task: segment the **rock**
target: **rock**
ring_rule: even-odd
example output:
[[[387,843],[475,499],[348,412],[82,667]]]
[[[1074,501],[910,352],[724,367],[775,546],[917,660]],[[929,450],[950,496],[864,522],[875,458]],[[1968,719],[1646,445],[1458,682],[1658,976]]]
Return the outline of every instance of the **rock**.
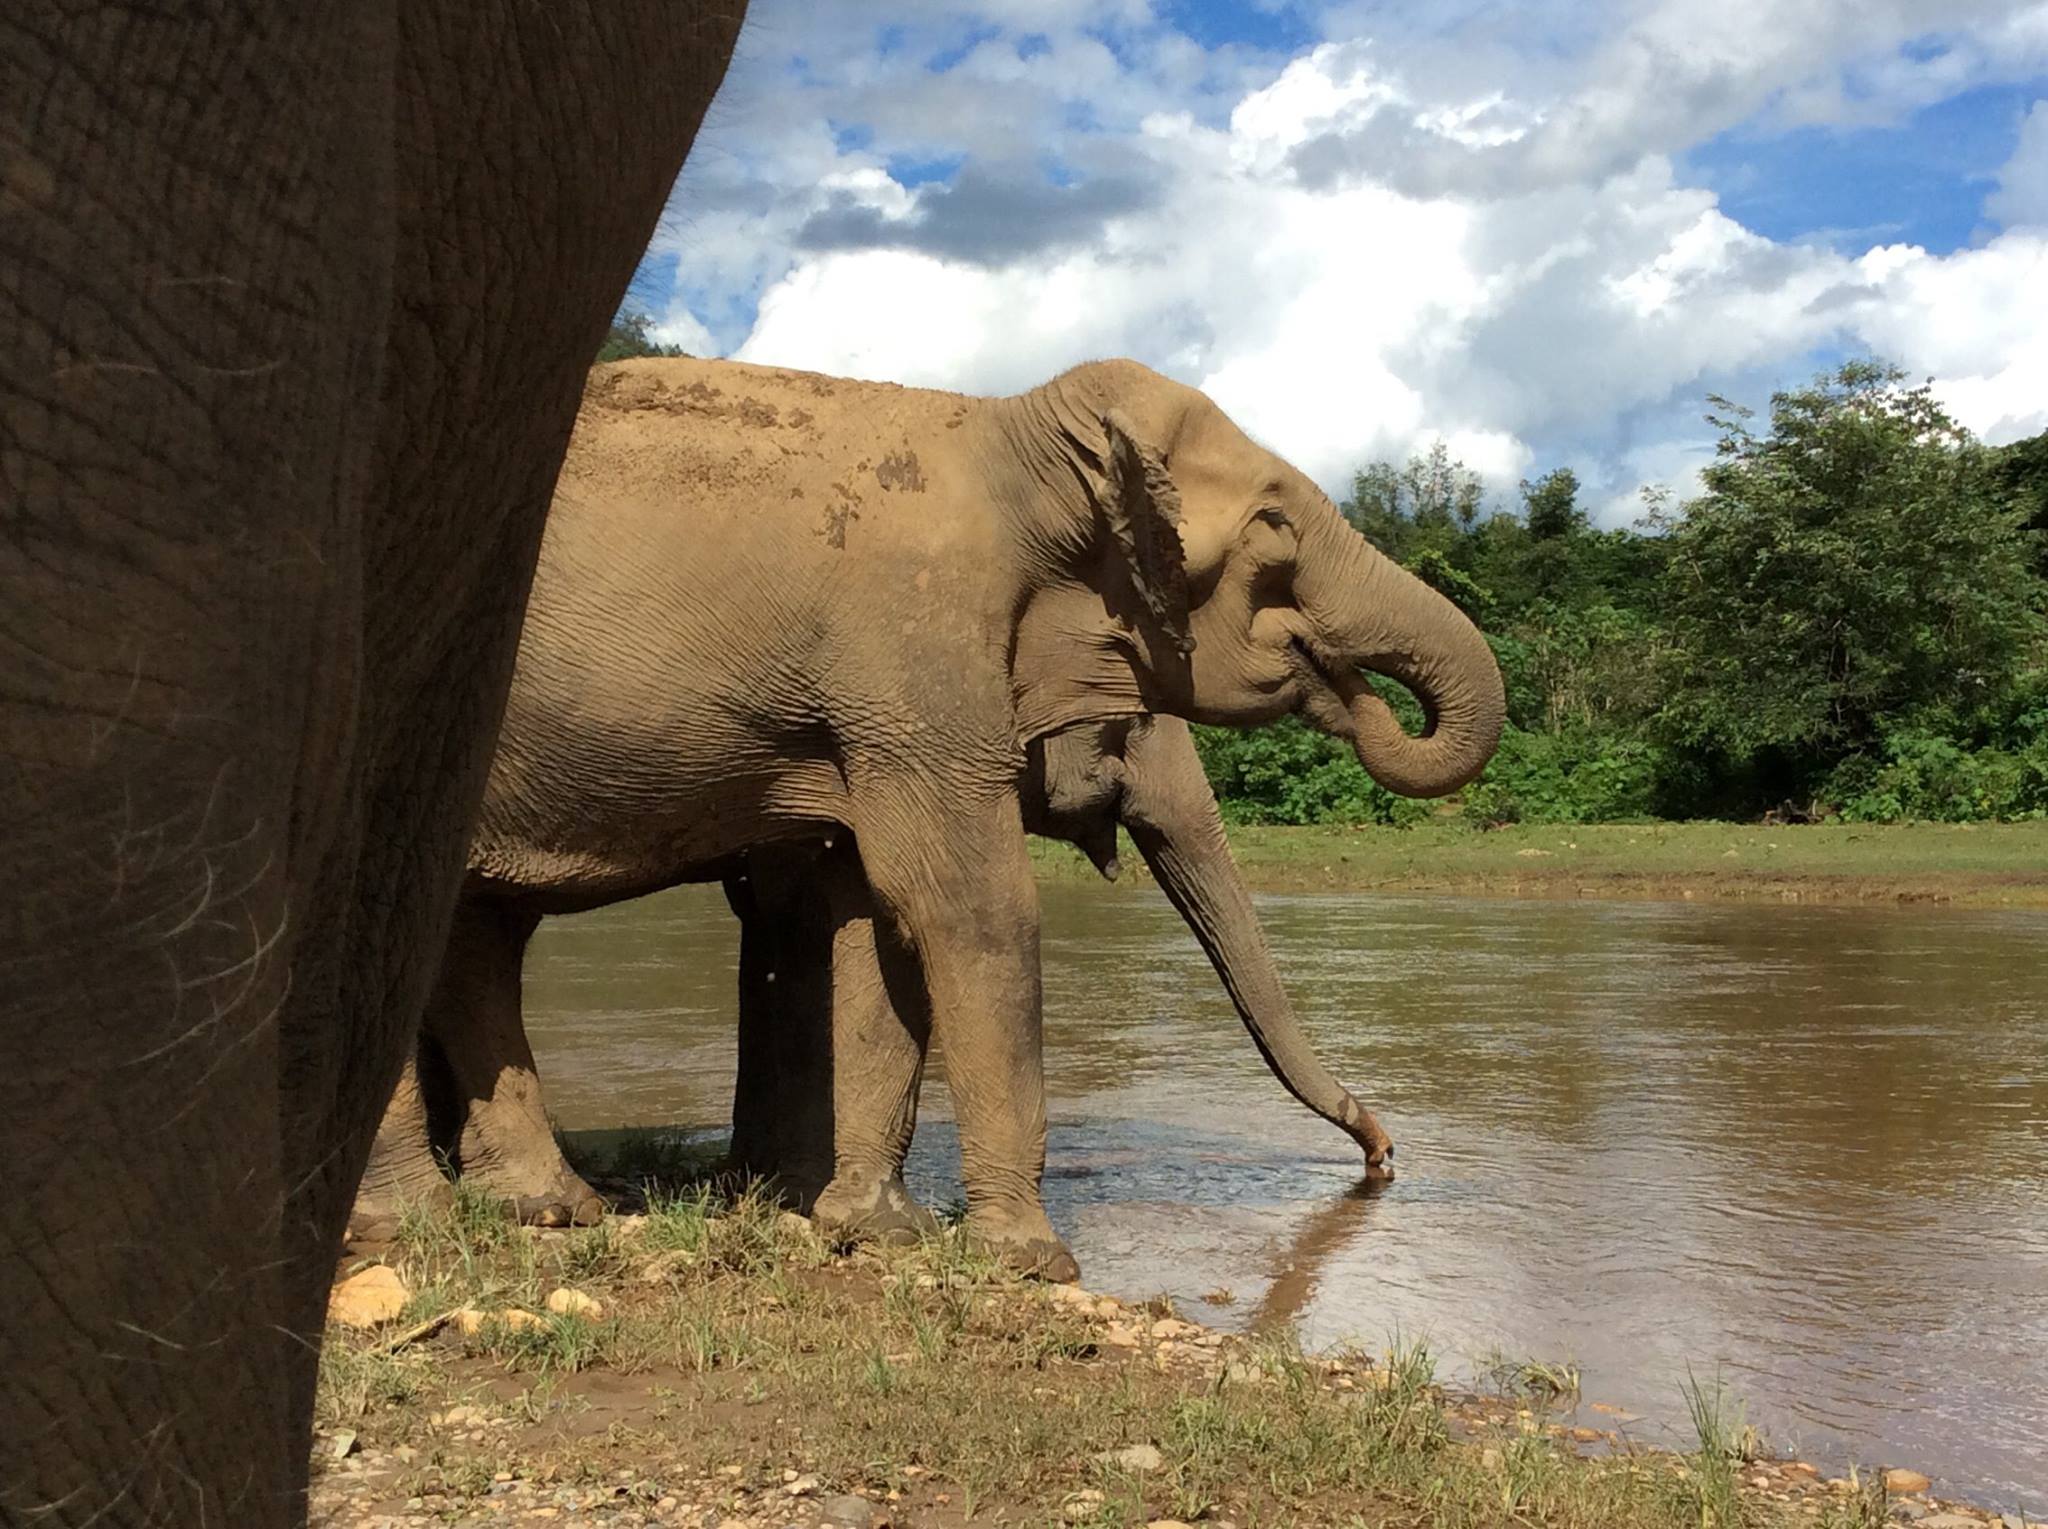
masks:
[[[1158,1519],[1148,1522],[1147,1529],[1194,1529],[1192,1526],[1183,1521],[1175,1519]]]
[[[1093,1459],[1098,1463],[1110,1465],[1136,1473],[1148,1473],[1161,1469],[1165,1463],[1162,1453],[1150,1443],[1141,1443],[1095,1455]]]
[[[1195,1334],[1200,1331],[1196,1326],[1173,1318],[1161,1318],[1152,1322],[1150,1330],[1152,1337],[1159,1339],[1171,1339]]]
[[[1918,1519],[1919,1529],[1984,1529],[1984,1521],[1975,1515],[1953,1511],[1939,1511]]]
[[[1517,857],[1524,858],[1550,857],[1552,852],[1540,848],[1530,847],[1516,851]]]
[[[1817,1467],[1805,1461],[1784,1462],[1779,1468],[1784,1475],[1809,1479],[1817,1479],[1820,1473]]]
[[[1092,1312],[1097,1303],[1097,1297],[1076,1284],[1051,1284],[1046,1287],[1046,1296],[1050,1303],[1084,1309]]]
[[[647,1284],[659,1284],[670,1278],[675,1271],[696,1261],[696,1255],[684,1249],[671,1249],[655,1255],[639,1270],[638,1277],[641,1282]]]
[[[777,1216],[775,1225],[780,1232],[804,1240],[810,1240],[816,1236],[816,1230],[810,1219],[793,1211],[783,1211]]]
[[[1759,1473],[1749,1479],[1749,1485],[1756,1490],[1767,1490],[1772,1484],[1772,1480],[1767,1474]],[[1575,1437],[1578,1431],[1574,1430]]]
[[[358,1437],[356,1431],[344,1429],[337,1432],[330,1437],[326,1446],[329,1457],[333,1459],[343,1459],[355,1452],[358,1446]]]
[[[1599,1430],[1582,1426],[1575,1426],[1569,1430],[1570,1436],[1573,1440],[1583,1443],[1592,1443],[1601,1441],[1607,1436]],[[1769,1484],[1760,1478],[1756,1484],[1761,1486]]]
[[[398,1318],[411,1294],[396,1270],[386,1265],[374,1265],[344,1280],[331,1291],[328,1312],[328,1321],[357,1329],[367,1329]]]
[[[458,1405],[433,1414],[428,1418],[431,1424],[438,1427],[451,1427],[472,1426],[484,1423],[487,1416],[482,1409],[471,1405]]]
[[[854,1526],[858,1529],[868,1529],[874,1518],[873,1505],[863,1498],[849,1494],[839,1494],[824,1499],[821,1506],[823,1520],[828,1524]]]
[[[1101,1336],[1105,1343],[1119,1347],[1135,1348],[1138,1344],[1139,1340],[1135,1332],[1123,1323],[1111,1322],[1105,1327]]]
[[[572,1315],[592,1321],[602,1320],[604,1313],[603,1305],[594,1298],[580,1291],[565,1287],[552,1290],[546,1299],[546,1307],[548,1311],[557,1315]]]
[[[1912,1495],[1926,1492],[1931,1487],[1931,1480],[1925,1475],[1907,1468],[1890,1468],[1883,1473],[1883,1482],[1887,1492],[1896,1495]]]
[[[1068,1522],[1079,1522],[1095,1516],[1097,1510],[1104,1500],[1104,1493],[1094,1489],[1084,1489],[1070,1495],[1062,1506],[1061,1517]]]
[[[509,1331],[523,1331],[540,1329],[546,1326],[546,1320],[537,1314],[518,1308],[507,1308],[495,1313],[495,1320]]]
[[[783,1492],[790,1497],[803,1497],[815,1494],[819,1486],[818,1478],[812,1475],[800,1475],[785,1482]]]
[[[1116,1298],[1108,1296],[1102,1296],[1095,1303],[1096,1314],[1105,1319],[1115,1318],[1122,1310],[1122,1305]]]

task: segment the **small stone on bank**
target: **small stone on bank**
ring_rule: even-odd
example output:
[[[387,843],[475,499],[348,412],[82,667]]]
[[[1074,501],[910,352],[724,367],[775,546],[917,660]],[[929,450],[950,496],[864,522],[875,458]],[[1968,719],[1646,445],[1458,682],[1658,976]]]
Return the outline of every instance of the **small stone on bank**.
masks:
[[[559,1315],[572,1315],[594,1321],[602,1320],[604,1313],[603,1305],[594,1298],[580,1291],[565,1287],[552,1290],[546,1300],[547,1311]]]
[[[1110,1465],[1136,1473],[1148,1473],[1161,1469],[1165,1463],[1162,1453],[1150,1443],[1141,1443],[1098,1454],[1093,1457],[1097,1463]]]
[[[1931,1487],[1931,1481],[1926,1475],[1906,1468],[1892,1468],[1884,1472],[1883,1480],[1887,1492],[1896,1495],[1911,1495],[1925,1492]]]
[[[396,1270],[386,1265],[374,1265],[344,1280],[331,1291],[328,1312],[329,1321],[353,1328],[367,1329],[395,1319],[402,1311],[411,1294]]]
[[[873,1522],[873,1507],[867,1500],[850,1494],[841,1494],[824,1499],[821,1510],[824,1522],[838,1526],[852,1526],[856,1529],[867,1529]]]

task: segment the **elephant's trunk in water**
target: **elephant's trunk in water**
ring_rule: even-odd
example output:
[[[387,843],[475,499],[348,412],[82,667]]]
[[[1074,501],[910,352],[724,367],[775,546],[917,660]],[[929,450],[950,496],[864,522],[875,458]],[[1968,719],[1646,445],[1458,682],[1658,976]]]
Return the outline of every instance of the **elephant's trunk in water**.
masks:
[[[1312,719],[1349,738],[1362,765],[1386,789],[1410,797],[1443,796],[1475,778],[1494,752],[1505,717],[1504,685],[1496,662],[1480,630],[1449,600],[1375,549],[1331,507],[1312,530],[1304,528],[1305,547],[1295,588],[1300,607],[1315,627],[1308,645],[1343,714],[1328,718],[1312,705]],[[1360,670],[1391,677],[1414,693],[1424,710],[1425,726],[1421,735],[1408,734]]]
[[[1126,795],[1124,824],[1167,896],[1196,935],[1223,982],[1247,1030],[1274,1075],[1299,1102],[1348,1133],[1362,1148],[1369,1168],[1390,1169],[1394,1143],[1376,1119],[1320,1062],[1303,1034],[1264,939],[1251,900],[1233,862],[1213,798],[1195,765],[1192,782],[1165,781],[1152,771],[1148,789]]]

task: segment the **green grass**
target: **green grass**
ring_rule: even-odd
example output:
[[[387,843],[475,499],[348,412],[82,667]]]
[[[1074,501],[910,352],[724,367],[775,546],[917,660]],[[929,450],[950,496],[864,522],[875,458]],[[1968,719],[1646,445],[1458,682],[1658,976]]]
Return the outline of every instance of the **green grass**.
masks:
[[[1250,884],[1267,890],[1410,891],[1484,895],[1693,897],[1828,901],[1932,901],[2048,907],[2048,823],[1766,826],[1702,822],[1509,827],[1483,833],[1453,820],[1406,828],[1238,826],[1229,830],[1233,853]],[[1077,852],[1063,844],[1033,840],[1032,852],[1041,876],[1050,880],[1096,880],[1096,872]],[[1143,860],[1132,850],[1120,855],[1125,880],[1145,880]]]
[[[1140,1524],[1159,1517],[1229,1519],[1244,1527],[1292,1523],[1553,1529],[1768,1529],[1819,1522],[1827,1529],[1873,1529],[1884,1520],[1882,1488],[1808,1495],[1805,1514],[1746,1485],[1757,1446],[1719,1386],[1689,1389],[1699,1445],[1683,1456],[1621,1446],[1585,1457],[1547,1411],[1577,1388],[1570,1365],[1502,1362],[1504,1401],[1447,1394],[1425,1347],[1400,1344],[1378,1358],[1306,1356],[1290,1331],[1246,1340],[1189,1332],[1133,1349],[1113,1342],[1103,1314],[1010,1277],[954,1232],[913,1248],[842,1256],[759,1193],[698,1188],[655,1192],[645,1216],[582,1231],[533,1234],[470,1200],[411,1220],[389,1255],[416,1294],[399,1328],[467,1307],[488,1313],[472,1333],[453,1322],[407,1346],[383,1334],[331,1333],[321,1362],[321,1429],[358,1435],[369,1463],[405,1461],[393,1486],[449,1515],[511,1483],[590,1483],[608,1493],[627,1475],[653,1493],[690,1493],[690,1507],[758,1517],[785,1509],[784,1473],[815,1474],[821,1491],[897,1492],[908,1523],[930,1510],[1027,1523]],[[545,1295],[562,1284],[603,1302],[597,1316],[545,1314]],[[1113,1318],[1142,1333],[1165,1308],[1121,1306]],[[457,1426],[435,1421],[457,1402],[492,1414]],[[1155,1452],[1134,1463],[1117,1456],[1136,1445]],[[603,1427],[583,1419],[601,1397]]]

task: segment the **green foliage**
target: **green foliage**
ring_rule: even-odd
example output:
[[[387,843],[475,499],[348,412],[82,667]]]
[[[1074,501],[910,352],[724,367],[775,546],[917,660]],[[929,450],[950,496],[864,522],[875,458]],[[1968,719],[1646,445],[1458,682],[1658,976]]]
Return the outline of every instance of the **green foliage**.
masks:
[[[1251,730],[1198,726],[1193,729],[1197,747],[1227,820],[1244,823],[1290,824],[1349,823],[1400,824],[1429,816],[1431,804],[1398,797],[1382,788],[1363,770],[1349,746],[1288,717],[1267,727]]]
[[[651,338],[652,319],[644,313],[622,312],[615,317],[595,359],[599,363],[644,356],[679,357],[689,354],[680,347],[657,341]]]
[[[1737,757],[1770,749],[1806,755],[1822,771],[1852,753],[1879,746],[1886,718],[1947,698],[1968,706],[1990,699],[2041,635],[2041,586],[2020,516],[1994,482],[1991,457],[1942,411],[1927,387],[1905,388],[1894,369],[1859,361],[1806,389],[1774,396],[1768,435],[1753,433],[1745,412],[1717,399],[1722,439],[1702,497],[1684,506],[1669,526],[1672,554],[1665,585],[1670,621],[1660,722],[1678,741]]]
[[[1486,486],[1439,442],[1402,465],[1377,461],[1359,472],[1341,512],[1373,542],[1456,603],[1486,630],[1506,683],[1510,722],[1495,760],[1461,798],[1471,823],[1577,823],[1661,815],[1757,816],[1784,803],[1859,820],[2016,818],[2048,815],[2048,434],[1993,450],[1975,441],[1921,388],[1880,362],[1858,361],[1771,400],[1767,429],[1727,399],[1711,400],[1721,443],[1699,497],[1681,506],[1656,489],[1637,528],[1596,530],[1569,467],[1521,482],[1519,511],[1482,515]],[[1372,783],[1345,746],[1290,721],[1246,734],[1198,728],[1199,745],[1227,817],[1246,823],[1414,823],[1439,807],[1399,801]]]
[[[1526,731],[1511,725],[1504,732],[1498,753],[1482,776],[1464,791],[1464,815],[1476,824],[1605,822],[1650,817],[1658,809],[1664,752],[1656,743],[1622,730],[1574,727],[1562,732]]]

